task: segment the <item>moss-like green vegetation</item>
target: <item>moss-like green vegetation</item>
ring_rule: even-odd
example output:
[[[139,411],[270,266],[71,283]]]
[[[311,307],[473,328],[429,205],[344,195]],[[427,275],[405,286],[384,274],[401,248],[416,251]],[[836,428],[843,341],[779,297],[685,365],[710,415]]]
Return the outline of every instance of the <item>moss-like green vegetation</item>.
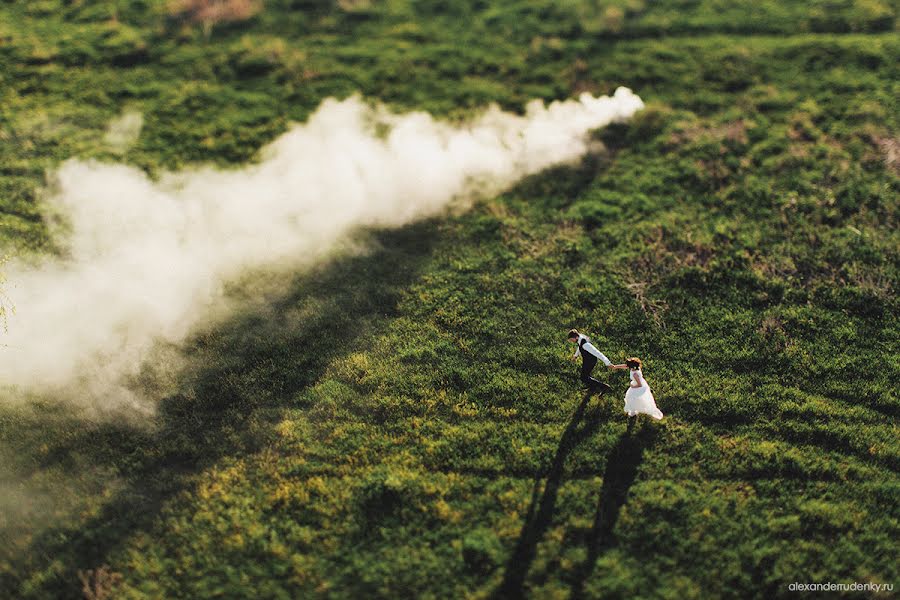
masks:
[[[899,583],[900,485],[898,312],[900,148],[900,49],[896,3],[880,0],[751,1],[747,0],[468,0],[269,0],[253,19],[204,29],[169,17],[165,1],[30,1],[0,3],[0,236],[11,253],[54,251],[38,210],[45,172],[71,156],[127,161],[153,173],[202,161],[224,165],[252,160],[256,149],[311,112],[322,98],[355,93],[457,119],[491,101],[516,110],[531,98],[555,99],[631,86],[649,105],[633,122],[598,133],[607,148],[578,165],[543,173],[470,211],[391,232],[367,232],[370,253],[341,257],[295,277],[288,291],[190,339],[178,394],[161,399],[153,427],[90,420],[46,398],[0,408],[0,597],[81,597],[79,572],[104,566],[121,575],[116,597],[452,597],[531,594],[536,597],[770,597],[786,595],[792,581]],[[571,325],[587,329],[613,359],[639,355],[667,420],[629,425],[621,410],[625,377],[609,376],[617,394],[585,403],[561,337]],[[143,113],[145,125],[136,144],[122,154],[103,142],[106,125],[125,109]]]

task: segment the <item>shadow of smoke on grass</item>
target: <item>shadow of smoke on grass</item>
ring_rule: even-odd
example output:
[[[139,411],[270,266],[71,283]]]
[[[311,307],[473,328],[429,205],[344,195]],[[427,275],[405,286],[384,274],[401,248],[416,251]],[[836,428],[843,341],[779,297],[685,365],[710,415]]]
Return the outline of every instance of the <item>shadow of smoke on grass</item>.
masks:
[[[254,304],[222,323],[193,337],[184,349],[189,365],[179,383],[180,392],[159,402],[155,426],[149,429],[122,421],[83,423],[75,416],[57,415],[49,428],[38,410],[12,423],[0,418],[0,433],[15,427],[17,451],[35,454],[21,458],[18,475],[24,478],[39,470],[55,468],[61,471],[89,464],[116,473],[121,485],[88,521],[67,527],[54,526],[33,538],[29,546],[16,556],[0,560],[0,597],[20,597],[26,580],[45,570],[35,595],[80,598],[79,570],[97,568],[134,533],[148,529],[167,500],[195,483],[197,474],[224,458],[258,451],[271,440],[272,424],[284,409],[293,405],[298,391],[315,383],[329,363],[350,349],[353,342],[378,331],[394,314],[400,293],[413,282],[430,255],[438,227],[433,220],[394,230],[370,232],[373,249],[365,254],[341,257],[287,280],[281,293],[266,303]]]
[[[496,598],[517,598],[522,596],[524,583],[535,556],[536,548],[552,521],[558,491],[563,479],[565,461],[574,449],[597,429],[602,414],[599,409],[595,409],[584,419],[586,409],[592,396],[592,393],[586,393],[573,414],[566,429],[561,437],[555,456],[546,474],[538,477],[534,483],[531,502],[520,534],[506,567],[503,579],[495,594]],[[541,495],[541,482],[546,479]]]

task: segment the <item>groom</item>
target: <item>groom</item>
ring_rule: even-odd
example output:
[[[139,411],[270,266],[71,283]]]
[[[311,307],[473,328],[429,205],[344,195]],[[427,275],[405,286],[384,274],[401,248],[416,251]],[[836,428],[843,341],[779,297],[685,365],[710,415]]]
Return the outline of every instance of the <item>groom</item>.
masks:
[[[574,354],[571,358],[574,362],[580,355],[583,362],[580,377],[581,381],[587,386],[591,393],[598,393],[599,395],[611,391],[612,387],[592,377],[591,373],[599,360],[603,362],[608,368],[613,368],[611,361],[592,344],[587,336],[580,333],[575,329],[571,329],[568,333],[567,340],[577,346]]]

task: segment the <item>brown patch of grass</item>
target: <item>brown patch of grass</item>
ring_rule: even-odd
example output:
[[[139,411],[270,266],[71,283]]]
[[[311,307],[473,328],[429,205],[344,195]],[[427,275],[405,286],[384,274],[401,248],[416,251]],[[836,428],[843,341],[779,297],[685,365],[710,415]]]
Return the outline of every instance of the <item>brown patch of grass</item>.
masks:
[[[756,275],[762,279],[773,279],[790,278],[797,274],[797,268],[793,260],[790,256],[779,254],[772,256],[764,256],[757,254],[753,254],[750,263],[752,269]]]
[[[860,288],[871,293],[879,299],[887,301],[895,296],[895,290],[891,279],[883,273],[869,269],[862,269],[851,274],[848,278],[851,282]]]
[[[513,243],[517,245],[520,253],[535,259],[539,259],[555,253],[564,252],[572,247],[583,232],[581,225],[574,220],[565,220],[560,222],[554,230],[547,235],[531,235],[519,230],[515,230],[504,226],[502,230],[503,239],[507,243]]]
[[[337,5],[343,12],[351,12],[364,11],[370,9],[372,6],[372,0],[337,0]]]
[[[669,143],[675,145],[680,145],[695,142],[701,140],[707,140],[723,142],[728,142],[739,145],[744,145],[748,143],[746,123],[741,119],[715,127],[693,126],[672,134],[669,139]]]
[[[645,281],[631,281],[626,283],[626,287],[639,304],[643,312],[649,316],[658,327],[664,329],[665,325],[663,316],[669,305],[663,300],[650,298],[647,294],[649,287],[649,283]]]
[[[104,565],[96,569],[90,569],[86,571],[78,570],[78,577],[82,584],[82,591],[86,600],[105,600],[113,598],[115,592],[121,583],[123,578],[121,574],[114,572],[108,565]]]
[[[895,173],[900,175],[900,137],[893,137],[879,136],[874,138],[875,143],[881,152],[885,165]]]
[[[799,159],[800,160],[808,158],[809,154],[808,145],[804,144],[800,144],[794,143],[789,146],[788,152],[791,158]]]
[[[694,267],[706,268],[714,253],[714,249],[710,246],[693,239],[690,231],[685,232],[684,237],[668,235],[661,226],[654,229],[653,234],[646,239],[647,251],[638,261],[640,267],[646,272],[655,272],[663,270],[672,270],[677,268]]]
[[[783,322],[778,316],[772,315],[768,315],[762,318],[759,329],[759,332],[765,340],[771,344],[776,352],[780,352],[785,348],[788,341]]]
[[[189,22],[203,24],[204,28],[209,29],[216,24],[228,22],[238,22],[246,20],[258,14],[263,9],[262,0],[172,0],[169,4],[169,13],[173,16],[183,18]]]

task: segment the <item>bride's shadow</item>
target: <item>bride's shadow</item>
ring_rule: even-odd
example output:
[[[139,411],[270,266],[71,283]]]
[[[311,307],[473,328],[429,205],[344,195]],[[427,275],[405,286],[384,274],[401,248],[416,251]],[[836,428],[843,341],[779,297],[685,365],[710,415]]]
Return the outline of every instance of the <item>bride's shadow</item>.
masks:
[[[546,482],[540,494],[542,477],[538,477],[534,484],[531,502],[519,538],[507,564],[502,581],[494,594],[494,598],[519,598],[524,596],[524,584],[535,556],[537,546],[551,523],[567,457],[581,442],[597,430],[602,414],[602,405],[596,407],[585,416],[591,395],[586,394],[573,414],[560,442],[552,463],[546,474]],[[653,445],[656,435],[656,427],[636,423],[638,419],[629,419],[627,427],[608,454],[599,500],[592,527],[587,538],[587,559],[576,572],[572,587],[572,598],[581,597],[585,581],[592,574],[594,565],[600,553],[614,545],[613,530],[630,488],[634,482],[645,451]]]
[[[645,451],[655,443],[657,428],[648,424],[636,425],[637,420],[646,418],[640,416],[636,418],[629,418],[627,429],[621,435],[607,457],[606,466],[592,528],[587,539],[587,557],[581,567],[576,571],[570,598],[576,599],[582,597],[585,582],[593,572],[595,563],[603,551],[615,545],[614,527],[631,487],[634,482]]]

